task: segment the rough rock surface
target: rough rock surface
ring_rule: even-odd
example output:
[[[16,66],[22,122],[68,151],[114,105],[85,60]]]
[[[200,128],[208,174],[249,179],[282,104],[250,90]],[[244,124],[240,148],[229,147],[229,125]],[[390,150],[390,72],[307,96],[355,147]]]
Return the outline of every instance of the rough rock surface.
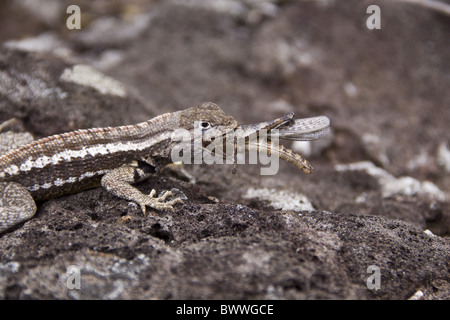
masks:
[[[191,183],[174,171],[167,170],[138,186],[144,191],[178,188],[189,197],[172,212],[150,212],[144,217],[136,205],[115,197],[100,188],[39,203],[37,216],[0,236],[0,299],[407,299],[413,296],[422,299],[450,299],[450,137],[448,127],[450,120],[450,75],[449,17],[411,5],[386,1],[213,1],[46,1],[25,2],[3,2],[0,7],[0,120],[18,119],[5,130],[30,133],[36,138],[80,128],[126,124],[145,120],[153,116],[213,100],[242,123],[271,119],[291,110],[299,117],[325,114],[332,120],[333,136],[311,146],[293,144],[292,148],[306,152],[316,171],[308,177],[284,162],[275,176],[260,176],[258,165],[240,165],[235,176],[228,165],[186,166],[197,182]],[[82,30],[67,30],[65,8],[75,2],[82,8]],[[382,30],[366,29],[366,7],[378,3],[382,13]],[[367,286],[370,265],[380,268],[380,287],[377,291]],[[70,289],[67,285],[74,267],[81,272],[81,289]]]

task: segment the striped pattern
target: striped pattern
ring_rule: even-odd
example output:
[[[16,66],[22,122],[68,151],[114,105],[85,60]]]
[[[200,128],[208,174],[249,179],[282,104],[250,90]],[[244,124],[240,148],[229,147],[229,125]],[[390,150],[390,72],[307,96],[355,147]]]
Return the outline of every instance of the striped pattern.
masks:
[[[19,183],[25,187],[35,199],[44,199],[68,193],[76,192],[99,185],[101,176],[111,170],[139,159],[145,159],[148,155],[165,157],[172,130],[176,126],[178,113],[174,112],[162,115],[145,122],[134,125],[114,127],[86,129],[55,135],[38,140],[14,150],[0,157],[0,181],[7,182],[11,181]]]

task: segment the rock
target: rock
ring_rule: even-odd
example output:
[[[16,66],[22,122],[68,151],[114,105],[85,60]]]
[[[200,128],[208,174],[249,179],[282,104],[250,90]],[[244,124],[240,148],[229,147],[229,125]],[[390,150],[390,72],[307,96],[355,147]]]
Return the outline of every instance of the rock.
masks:
[[[18,119],[1,130],[0,138],[22,141],[81,128],[122,125],[146,120],[154,115],[185,108],[211,99],[242,123],[273,119],[292,109],[299,117],[326,114],[331,120],[333,132],[326,144],[312,149],[309,159],[316,170],[308,176],[282,161],[276,176],[260,176],[258,165],[239,165],[234,176],[229,165],[191,165],[184,167],[195,179],[195,185],[173,171],[162,172],[137,186],[143,191],[179,189],[188,199],[172,212],[149,211],[145,217],[137,205],[118,198],[99,188],[38,203],[37,216],[0,236],[0,299],[449,299],[450,176],[447,169],[449,78],[447,22],[428,10],[418,10],[413,6],[382,3],[382,29],[369,31],[364,26],[366,6],[358,0],[320,3],[288,1],[221,1],[209,6],[200,1],[128,2],[117,0],[95,6],[86,2],[83,8],[83,30],[68,30],[53,12],[52,18],[21,12],[23,27],[10,19],[0,19],[0,40],[9,42],[0,48],[0,120]],[[0,5],[2,18],[17,11],[7,2]]]
[[[89,67],[78,64],[73,64],[51,54],[31,52],[11,49],[1,49],[0,54],[0,65],[3,66],[0,72],[0,117],[5,121],[12,118],[23,119],[29,119],[26,124],[28,128],[37,138],[63,132],[84,128],[135,123],[145,117],[149,118],[156,113],[149,103],[144,103],[142,99],[117,81],[102,74]]]

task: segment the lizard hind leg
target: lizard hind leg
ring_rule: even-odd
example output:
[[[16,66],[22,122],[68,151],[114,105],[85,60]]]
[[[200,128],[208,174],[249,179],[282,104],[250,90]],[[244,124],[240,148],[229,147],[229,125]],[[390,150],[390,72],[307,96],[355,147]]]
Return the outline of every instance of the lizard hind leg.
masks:
[[[15,225],[31,218],[36,213],[37,209],[35,202],[28,191],[20,184],[12,182],[0,182],[0,233]]]

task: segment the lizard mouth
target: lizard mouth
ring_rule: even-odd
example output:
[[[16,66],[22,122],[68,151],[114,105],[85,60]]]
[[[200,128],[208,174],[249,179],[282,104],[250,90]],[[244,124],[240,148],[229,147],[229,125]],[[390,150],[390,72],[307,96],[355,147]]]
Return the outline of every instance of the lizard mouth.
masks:
[[[228,130],[224,130],[224,128],[216,129],[217,134],[214,134],[214,131],[210,132],[206,135],[203,136],[203,140],[202,144],[203,148],[219,143],[223,141],[225,147],[227,141],[229,144],[229,138],[234,139],[234,138],[242,140],[243,139],[258,138],[263,133],[269,133],[273,130],[284,126],[292,121],[295,113],[291,112],[281,117],[271,121],[262,122],[253,124],[241,125],[236,124],[233,128],[228,128]]]
[[[278,140],[281,139],[287,140],[306,141],[315,140],[329,133],[330,129],[330,121],[326,116],[322,116],[299,119],[294,119],[295,114],[291,112],[279,118],[269,121],[252,124],[240,125],[235,128],[228,131],[220,136],[220,140],[213,138],[211,140],[212,145],[221,145],[224,147],[231,142],[229,138],[231,133],[233,147],[233,174],[236,170],[236,158],[239,151],[253,151],[264,152],[268,155],[274,155],[296,166],[304,172],[308,174],[312,172],[313,168],[309,162],[298,154],[280,144]]]

